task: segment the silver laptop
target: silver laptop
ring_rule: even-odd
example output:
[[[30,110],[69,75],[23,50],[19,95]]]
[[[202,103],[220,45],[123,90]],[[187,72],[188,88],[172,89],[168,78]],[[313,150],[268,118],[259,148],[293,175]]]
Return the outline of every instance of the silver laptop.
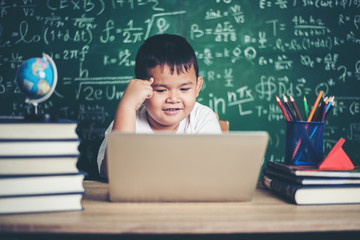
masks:
[[[153,134],[129,134],[117,132],[113,132],[107,135],[108,145],[107,149],[109,184],[109,196],[111,201],[250,201],[255,190],[268,141],[268,133],[261,132],[233,132],[217,135],[182,135],[169,133]]]

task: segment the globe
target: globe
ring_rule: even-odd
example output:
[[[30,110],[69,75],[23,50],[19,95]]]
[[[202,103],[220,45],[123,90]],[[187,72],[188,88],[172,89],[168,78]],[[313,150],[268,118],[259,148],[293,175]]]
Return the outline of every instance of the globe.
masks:
[[[16,74],[16,78],[17,84],[21,92],[25,94],[26,98],[26,102],[29,102],[35,105],[39,102],[44,101],[50,97],[54,90],[57,82],[57,72],[56,67],[52,59],[47,55],[43,53],[43,58],[32,58],[24,61],[18,69]]]

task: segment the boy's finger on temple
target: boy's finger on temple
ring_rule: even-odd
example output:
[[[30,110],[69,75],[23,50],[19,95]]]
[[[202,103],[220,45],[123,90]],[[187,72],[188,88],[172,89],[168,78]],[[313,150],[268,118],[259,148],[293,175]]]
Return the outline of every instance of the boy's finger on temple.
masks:
[[[152,77],[148,80],[150,84],[151,86],[154,82],[154,78]]]
[[[152,96],[152,92],[147,95],[147,99],[150,99]]]

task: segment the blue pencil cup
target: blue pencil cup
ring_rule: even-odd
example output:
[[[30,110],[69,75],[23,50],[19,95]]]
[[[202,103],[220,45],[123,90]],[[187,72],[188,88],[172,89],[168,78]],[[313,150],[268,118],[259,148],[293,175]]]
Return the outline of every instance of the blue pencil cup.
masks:
[[[323,160],[323,148],[324,126],[324,122],[315,122],[295,121],[290,122],[286,122],[286,139],[285,160],[286,164],[295,165],[316,165]]]

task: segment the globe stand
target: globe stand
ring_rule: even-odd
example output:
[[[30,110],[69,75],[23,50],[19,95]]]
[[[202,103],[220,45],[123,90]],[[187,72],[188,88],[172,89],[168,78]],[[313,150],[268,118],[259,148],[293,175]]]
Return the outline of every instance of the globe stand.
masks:
[[[43,96],[41,98],[35,99],[26,98],[24,102],[32,104],[32,106],[30,114],[26,114],[24,117],[26,121],[38,121],[42,122],[53,121],[57,120],[57,116],[52,114],[40,114],[38,111],[38,103],[40,103],[46,101],[53,93],[57,84],[58,79],[58,75],[57,68],[54,62],[51,57],[46,54],[43,53],[43,59],[49,62],[52,68],[53,72],[53,83],[51,86],[50,90]]]
[[[40,114],[38,111],[38,104],[36,103],[32,103],[31,113],[27,114],[25,114],[24,118],[26,121],[35,122],[44,122],[55,121],[58,119],[57,115],[51,114],[45,113],[47,114]]]

